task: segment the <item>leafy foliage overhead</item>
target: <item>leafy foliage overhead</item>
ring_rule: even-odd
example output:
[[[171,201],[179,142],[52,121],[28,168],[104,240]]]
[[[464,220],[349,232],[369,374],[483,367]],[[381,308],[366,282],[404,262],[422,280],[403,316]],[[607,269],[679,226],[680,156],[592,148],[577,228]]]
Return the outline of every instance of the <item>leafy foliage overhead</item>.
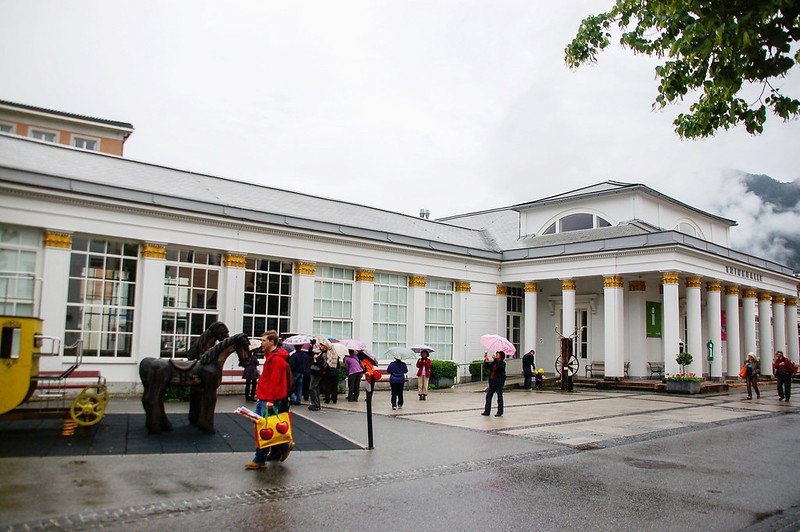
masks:
[[[750,134],[762,133],[768,110],[786,121],[800,116],[800,100],[785,95],[773,83],[800,62],[800,53],[796,45],[800,39],[800,0],[617,0],[610,11],[585,18],[581,23],[577,35],[565,50],[565,62],[572,68],[596,61],[597,54],[610,44],[612,25],[616,24],[621,31],[620,44],[636,52],[664,59],[655,69],[659,84],[654,106],[661,108],[686,96],[689,91],[702,91],[698,99],[690,105],[689,113],[680,113],[674,121],[676,132],[683,138],[711,137],[717,130],[743,125]],[[746,83],[760,85],[762,91],[751,103],[738,95]]]

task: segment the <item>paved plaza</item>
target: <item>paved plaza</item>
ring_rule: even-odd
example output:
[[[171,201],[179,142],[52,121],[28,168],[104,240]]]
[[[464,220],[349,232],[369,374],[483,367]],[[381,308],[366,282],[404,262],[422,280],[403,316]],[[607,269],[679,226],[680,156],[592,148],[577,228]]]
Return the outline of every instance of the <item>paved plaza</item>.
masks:
[[[188,449],[185,453],[165,452],[20,457],[4,455],[0,458],[0,522],[3,529],[60,528],[72,529],[173,530],[235,529],[314,530],[367,527],[382,530],[452,530],[534,529],[647,530],[697,529],[716,530],[799,530],[800,498],[796,459],[800,438],[800,408],[778,401],[774,389],[763,390],[761,400],[746,401],[743,389],[720,395],[682,396],[649,393],[577,390],[572,394],[515,390],[505,392],[505,416],[479,416],[484,402],[481,383],[432,392],[427,401],[419,401],[414,390],[407,391],[404,408],[392,411],[387,390],[374,393],[374,449],[367,450],[366,403],[341,401],[316,413],[299,406],[294,411],[299,423],[327,431],[351,445],[349,449],[321,448],[302,441],[286,462],[270,464],[262,471],[245,471],[242,466],[253,452]],[[109,415],[141,414],[137,398],[111,398]],[[240,396],[224,396],[217,405],[218,419],[243,403]],[[187,405],[169,404],[172,415],[181,417]]]

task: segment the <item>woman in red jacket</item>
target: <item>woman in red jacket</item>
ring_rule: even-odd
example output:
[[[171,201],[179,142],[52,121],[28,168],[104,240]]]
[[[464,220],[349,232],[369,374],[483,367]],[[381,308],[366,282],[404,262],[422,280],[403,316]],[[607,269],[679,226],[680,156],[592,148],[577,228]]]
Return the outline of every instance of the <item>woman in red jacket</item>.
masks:
[[[265,357],[263,369],[256,388],[256,411],[258,415],[266,417],[271,409],[276,406],[279,413],[289,411],[289,406],[288,394],[293,382],[291,370],[287,362],[288,354],[284,349],[278,347],[280,338],[275,330],[269,330],[262,335],[262,347]],[[244,465],[246,469],[261,469],[266,467],[266,461],[275,460],[285,461],[295,444],[292,442],[262,449],[257,449],[253,460]]]
[[[417,375],[418,379],[418,390],[419,400],[426,400],[429,380],[431,371],[431,361],[427,350],[422,350],[420,353],[420,358],[417,360],[416,365],[418,369]]]

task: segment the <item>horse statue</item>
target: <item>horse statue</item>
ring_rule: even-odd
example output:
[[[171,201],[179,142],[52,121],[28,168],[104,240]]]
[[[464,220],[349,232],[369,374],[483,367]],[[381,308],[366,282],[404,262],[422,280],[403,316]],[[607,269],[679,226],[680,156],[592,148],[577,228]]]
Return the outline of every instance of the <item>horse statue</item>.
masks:
[[[237,352],[240,364],[246,364],[250,355],[249,339],[245,333],[239,333],[225,339],[208,350],[198,359],[191,361],[149,357],[142,360],[139,366],[139,375],[144,387],[142,402],[146,416],[146,426],[149,433],[155,434],[172,431],[173,427],[166,415],[164,408],[165,392],[168,384],[188,385],[193,390],[197,391],[190,403],[189,422],[205,433],[215,434],[214,415],[218,388],[221,382],[223,365],[230,354]]]
[[[182,355],[189,360],[193,360],[198,358],[209,349],[214,346],[215,342],[221,341],[229,337],[229,331],[227,326],[222,321],[216,321],[209,326],[191,345],[189,349],[182,353],[176,353],[176,355]]]

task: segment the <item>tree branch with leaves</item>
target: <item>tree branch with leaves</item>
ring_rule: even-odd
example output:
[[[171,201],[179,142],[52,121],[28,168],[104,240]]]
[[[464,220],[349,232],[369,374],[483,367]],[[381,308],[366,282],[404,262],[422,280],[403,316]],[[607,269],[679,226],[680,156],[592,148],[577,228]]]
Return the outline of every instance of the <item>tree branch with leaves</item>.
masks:
[[[612,38],[611,29],[616,25],[621,32],[619,43],[635,52],[664,59],[655,69],[659,92],[652,107],[662,108],[685,97],[691,91],[701,91],[699,97],[690,105],[688,113],[680,113],[674,121],[675,131],[681,138],[699,138],[711,136],[719,130],[743,125],[750,134],[762,134],[768,110],[785,121],[800,117],[800,100],[783,94],[777,82],[800,62],[797,44],[800,39],[800,0],[617,0],[610,11],[585,18],[580,24],[576,37],[565,49],[565,62],[572,68],[597,61],[598,53],[608,47]],[[761,85],[760,94],[749,103],[740,95],[746,84]]]

